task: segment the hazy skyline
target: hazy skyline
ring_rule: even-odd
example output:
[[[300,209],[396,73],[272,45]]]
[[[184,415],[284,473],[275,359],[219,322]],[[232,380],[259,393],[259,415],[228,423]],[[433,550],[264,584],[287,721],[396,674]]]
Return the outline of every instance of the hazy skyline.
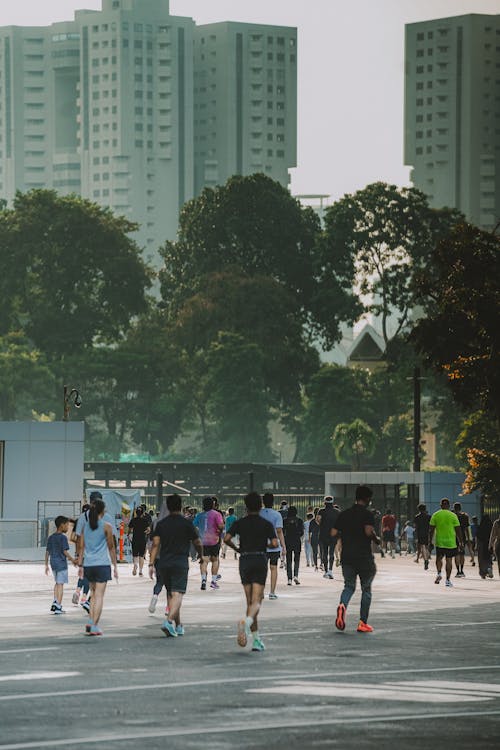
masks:
[[[172,15],[191,16],[198,24],[226,20],[296,26],[298,30],[298,167],[292,171],[292,193],[324,193],[336,198],[376,180],[407,184],[409,171],[403,164],[404,48],[404,24],[465,13],[500,13],[500,0],[350,0],[311,0],[307,3],[296,0],[188,0],[170,0]],[[0,7],[0,25],[43,25],[72,18],[75,9],[101,9],[100,0],[18,0],[15,4]]]

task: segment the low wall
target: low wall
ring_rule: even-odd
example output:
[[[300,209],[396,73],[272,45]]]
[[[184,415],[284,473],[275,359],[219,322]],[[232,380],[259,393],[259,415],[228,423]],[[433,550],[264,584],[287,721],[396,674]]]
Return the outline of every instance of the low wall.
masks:
[[[38,526],[36,520],[0,520],[0,552],[6,549],[33,548],[37,546]]]

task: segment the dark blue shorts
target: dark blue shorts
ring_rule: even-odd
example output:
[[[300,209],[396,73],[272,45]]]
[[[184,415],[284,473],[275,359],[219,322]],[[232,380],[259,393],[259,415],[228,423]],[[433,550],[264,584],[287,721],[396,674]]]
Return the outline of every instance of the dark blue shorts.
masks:
[[[94,566],[84,567],[84,577],[91,583],[105,583],[111,580],[111,566],[102,565],[104,566]]]
[[[175,593],[173,592],[184,594],[186,593],[189,568],[186,566],[167,566],[159,568],[160,575],[168,594]]]

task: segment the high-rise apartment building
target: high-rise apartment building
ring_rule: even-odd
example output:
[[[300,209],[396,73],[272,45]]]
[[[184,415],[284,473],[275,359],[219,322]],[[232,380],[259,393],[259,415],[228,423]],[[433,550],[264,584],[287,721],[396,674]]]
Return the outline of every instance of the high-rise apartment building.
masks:
[[[194,56],[195,95],[194,127],[195,189],[198,194],[203,187],[224,183],[233,174],[246,175],[261,171],[286,186],[289,180],[289,168],[296,166],[297,131],[297,34],[294,28],[228,22],[198,26],[195,31]]]
[[[487,229],[492,229],[500,219],[500,15],[484,15],[472,14],[411,24],[406,27],[405,164],[412,167],[412,183],[427,194],[433,207],[457,207],[472,222]]]
[[[17,191],[51,187],[63,194],[76,193],[141,224],[137,239],[157,262],[156,249],[166,240],[175,238],[180,207],[205,186],[224,182],[231,174],[262,171],[288,185],[288,168],[295,165],[296,141],[296,29],[238,24],[217,24],[196,29],[193,19],[169,15],[169,0],[102,0],[102,11],[77,11],[74,20],[45,27],[0,27],[0,197],[11,201]]]

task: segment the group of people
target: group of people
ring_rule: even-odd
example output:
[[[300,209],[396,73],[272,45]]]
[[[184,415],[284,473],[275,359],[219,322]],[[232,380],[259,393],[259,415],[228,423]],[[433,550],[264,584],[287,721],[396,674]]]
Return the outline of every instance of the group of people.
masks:
[[[305,543],[307,563],[318,569],[318,550],[325,578],[333,578],[333,565],[336,558],[342,567],[344,582],[335,620],[336,629],[345,630],[347,609],[359,578],[361,589],[361,604],[357,632],[373,632],[368,622],[371,599],[371,586],[376,573],[374,552],[391,554],[395,527],[387,511],[381,519],[369,509],[373,493],[367,486],[358,486],[353,506],[343,511],[327,496],[321,509],[308,509],[306,521],[300,519],[294,506],[282,505],[279,511],[274,509],[274,495],[251,492],[245,498],[246,515],[238,520],[232,507],[225,515],[219,510],[217,498],[204,497],[202,511],[194,515],[182,508],[182,498],[177,495],[167,496],[164,512],[154,519],[142,508],[138,508],[129,526],[134,560],[133,574],[142,575],[147,546],[149,541],[149,576],[155,583],[149,611],[154,613],[161,589],[166,588],[167,602],[162,630],[168,637],[184,636],[181,614],[182,599],[187,589],[189,562],[195,555],[200,564],[201,590],[207,590],[209,565],[211,569],[210,588],[219,589],[219,564],[221,545],[225,555],[230,548],[239,558],[239,572],[246,599],[246,613],[238,622],[237,641],[242,648],[251,642],[253,651],[263,651],[265,647],[259,632],[258,620],[268,573],[270,577],[269,599],[277,599],[278,564],[286,562],[288,585],[299,585],[299,567],[302,539]],[[62,614],[63,587],[68,581],[68,560],[79,567],[79,579],[72,602],[81,602],[88,615],[84,631],[91,636],[103,635],[99,625],[107,582],[118,575],[113,519],[106,515],[101,493],[94,491],[75,526],[76,555],[71,556],[67,535],[70,520],[60,515],[56,520],[57,532],[49,537],[45,562],[47,574],[52,567],[55,583],[52,613]],[[431,516],[421,504],[412,524],[416,539],[416,563],[421,557],[427,570],[434,543],[436,554],[436,585],[441,582],[444,561],[447,588],[451,585],[452,562],[455,558],[458,577],[463,577],[464,555],[467,546],[469,519],[457,503],[451,512],[449,500],[443,497],[440,509]],[[478,526],[476,535],[480,576],[491,576],[491,555],[495,554],[500,566],[500,518],[493,524],[485,517]],[[474,551],[471,547],[471,559],[474,564]]]

